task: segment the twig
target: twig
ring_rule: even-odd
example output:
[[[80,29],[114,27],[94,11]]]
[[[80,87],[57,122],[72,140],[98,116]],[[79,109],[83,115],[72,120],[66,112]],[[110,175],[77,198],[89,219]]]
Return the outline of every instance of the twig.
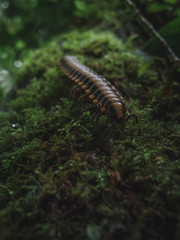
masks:
[[[170,60],[174,62],[179,64],[180,62],[180,58],[176,56],[176,55],[172,49],[168,44],[164,38],[157,32],[152,24],[142,15],[140,11],[137,7],[134,2],[130,0],[126,0],[126,1],[134,10],[141,20],[147,27],[150,32],[155,36],[158,41],[160,41],[160,42],[168,54],[170,58]]]

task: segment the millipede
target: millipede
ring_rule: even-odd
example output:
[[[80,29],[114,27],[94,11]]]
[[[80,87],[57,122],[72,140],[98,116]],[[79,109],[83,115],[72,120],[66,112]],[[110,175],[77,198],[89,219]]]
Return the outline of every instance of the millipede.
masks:
[[[98,116],[101,114],[107,114],[109,119],[113,119],[113,122],[126,122],[129,118],[134,117],[138,123],[138,118],[136,114],[131,114],[131,112],[128,108],[123,98],[117,88],[115,87],[108,81],[100,75],[95,72],[79,62],[77,58],[73,56],[64,56],[59,62],[59,66],[65,74],[67,76],[79,85],[73,90],[72,95],[75,96],[78,91],[83,91],[84,95],[79,98],[85,97],[91,101],[95,106],[97,110],[96,112]]]

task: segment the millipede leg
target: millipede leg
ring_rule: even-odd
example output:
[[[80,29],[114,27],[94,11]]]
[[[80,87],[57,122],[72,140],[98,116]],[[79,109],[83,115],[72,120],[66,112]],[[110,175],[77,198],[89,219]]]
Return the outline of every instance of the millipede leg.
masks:
[[[137,124],[138,122],[139,124],[139,120],[137,115],[135,114],[130,114],[126,117],[125,121],[126,121],[131,118],[135,118]]]
[[[103,135],[105,138],[107,134],[110,129],[116,124],[118,123],[114,121],[109,127],[108,124]]]
[[[78,104],[80,103],[84,103],[84,100],[87,99],[87,95],[84,94],[84,95],[79,96],[77,100]]]
[[[91,117],[93,123],[99,113],[96,109],[92,112],[91,116],[92,118]]]
[[[102,115],[101,112],[96,112],[92,118],[92,121],[98,122],[100,116]]]
[[[74,88],[71,93],[71,96],[75,101],[77,97],[77,94],[78,96],[81,91],[82,91],[81,87],[78,86]]]

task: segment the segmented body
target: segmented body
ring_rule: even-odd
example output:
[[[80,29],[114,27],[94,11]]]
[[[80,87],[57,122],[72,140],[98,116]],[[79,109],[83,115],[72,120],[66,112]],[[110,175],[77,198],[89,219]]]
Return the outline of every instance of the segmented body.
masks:
[[[127,115],[127,111],[129,111],[123,98],[117,89],[109,82],[104,78],[88,68],[79,62],[76,57],[72,56],[64,56],[59,62],[60,67],[67,76],[77,83],[80,87],[85,93],[87,97],[91,100],[102,113],[106,113],[116,121],[125,121],[133,115]]]

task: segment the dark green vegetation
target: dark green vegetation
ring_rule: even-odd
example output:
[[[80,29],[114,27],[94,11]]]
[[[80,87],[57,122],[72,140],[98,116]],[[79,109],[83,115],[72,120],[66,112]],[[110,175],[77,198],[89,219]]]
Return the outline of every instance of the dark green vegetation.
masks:
[[[133,19],[138,18],[133,14],[132,9],[127,7],[126,1],[112,0],[114,1],[103,0],[42,0],[28,0],[28,4],[26,0],[0,0],[0,55],[1,66],[12,70],[13,64],[13,60],[18,59],[25,55],[28,48],[34,48],[39,46],[46,40],[52,39],[53,36],[79,26],[84,28],[97,26],[101,25],[104,29],[112,28],[122,37],[127,37],[125,32],[130,33],[138,33],[137,27],[137,23],[133,27],[129,22]],[[166,39],[173,49],[180,55],[179,43],[180,39],[180,18],[180,9],[178,0],[158,0],[158,4],[156,0],[136,0],[137,5],[147,17],[161,33]],[[148,43],[146,47],[148,50],[156,54],[159,50],[159,44],[153,39]],[[144,36],[147,41],[150,35],[144,35]]]
[[[65,239],[113,240],[120,239],[124,240],[155,239],[159,240],[180,239],[180,210],[179,206],[180,194],[179,186],[180,182],[179,143],[180,134],[179,115],[179,69],[167,64],[165,59],[157,57],[151,58],[136,49],[133,41],[134,35],[129,35],[128,30],[123,33],[123,24],[117,23],[116,14],[120,13],[120,9],[113,15],[111,11],[119,5],[115,0],[107,16],[104,10],[104,16],[98,16],[95,22],[101,17],[102,23],[99,27],[93,27],[93,30],[72,30],[68,33],[62,34],[54,40],[35,51],[29,53],[23,62],[23,66],[14,74],[14,87],[3,102],[3,109],[0,113],[0,240],[48,239],[49,240]],[[132,118],[123,126],[119,124],[108,130],[107,135],[103,136],[106,126],[106,116],[102,116],[98,122],[92,122],[89,105],[78,106],[70,97],[70,93],[74,85],[58,68],[57,62],[63,55],[75,55],[81,62],[105,77],[113,83],[121,91],[127,102],[130,109],[139,116],[140,121],[137,125]],[[81,1],[76,1],[76,14],[79,21],[87,21],[87,26],[92,28],[86,16],[91,16],[91,9],[85,16]],[[126,17],[122,14],[125,23],[134,29],[134,25],[127,22]],[[169,0],[161,3],[165,4],[174,2]],[[127,39],[122,43],[121,36]],[[168,13],[165,19],[169,17]]]

